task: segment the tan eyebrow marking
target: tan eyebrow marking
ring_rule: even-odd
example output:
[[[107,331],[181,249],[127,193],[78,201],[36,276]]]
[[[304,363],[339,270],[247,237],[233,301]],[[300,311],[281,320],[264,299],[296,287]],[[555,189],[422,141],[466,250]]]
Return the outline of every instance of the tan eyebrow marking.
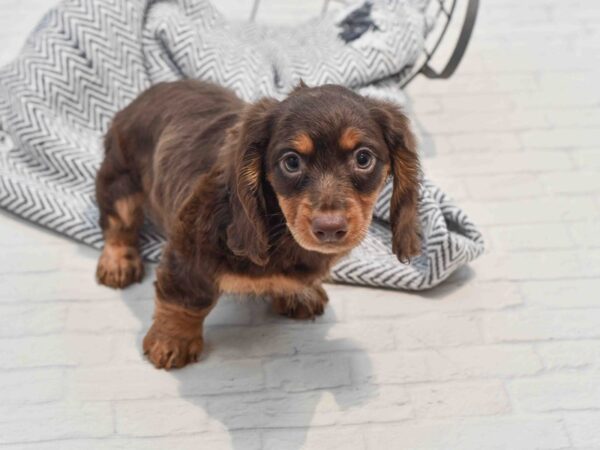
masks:
[[[362,131],[356,128],[352,127],[347,127],[342,133],[339,140],[339,144],[342,149],[350,151],[355,149],[355,148],[359,143],[363,135]]]
[[[312,140],[308,134],[303,131],[298,134],[292,141],[292,145],[294,146],[295,150],[302,154],[306,155],[310,154],[314,152],[314,144]]]

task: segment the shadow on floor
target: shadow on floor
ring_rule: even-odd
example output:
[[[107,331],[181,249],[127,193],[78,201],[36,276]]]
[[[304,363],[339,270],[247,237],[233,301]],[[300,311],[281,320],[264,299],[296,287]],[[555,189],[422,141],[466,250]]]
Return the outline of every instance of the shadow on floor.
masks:
[[[275,448],[296,449],[304,448],[309,427],[335,424],[339,417],[356,413],[350,409],[358,410],[377,394],[377,385],[353,380],[350,355],[353,361],[360,361],[361,380],[370,379],[371,365],[367,352],[350,339],[328,339],[328,332],[337,320],[335,309],[329,305],[324,316],[312,322],[296,321],[275,315],[265,299],[237,299],[226,297],[221,299],[207,319],[205,327],[205,349],[200,361],[185,368],[168,372],[178,381],[180,397],[206,412],[212,422],[217,421],[222,425],[214,425],[230,435],[232,448],[238,450],[254,448],[248,441],[248,431],[259,434],[261,430],[294,429],[293,433],[282,433],[282,443]],[[147,300],[140,300],[140,289],[148,290],[148,296],[152,295],[152,283],[146,279],[142,286],[122,291],[121,298],[143,324],[143,331],[137,335],[136,344],[140,352],[143,338],[151,322]],[[147,278],[154,278],[154,266],[148,266]],[[325,403],[316,414],[316,408],[321,402]],[[326,352],[335,347],[335,353]]]

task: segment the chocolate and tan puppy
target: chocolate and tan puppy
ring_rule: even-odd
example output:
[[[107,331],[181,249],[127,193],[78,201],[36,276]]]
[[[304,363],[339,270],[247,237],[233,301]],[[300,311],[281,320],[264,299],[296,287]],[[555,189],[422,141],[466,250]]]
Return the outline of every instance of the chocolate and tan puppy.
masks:
[[[343,87],[331,85],[309,88],[301,84],[283,101],[266,98],[252,104],[245,103],[228,90],[206,82],[189,80],[155,85],[116,115],[105,139],[105,157],[97,177],[97,198],[105,243],[97,268],[98,282],[119,289],[143,278],[143,265],[138,249],[138,236],[145,214],[164,231],[167,241],[157,273],[154,321],[142,344],[150,360],[158,368],[180,367],[196,359],[203,346],[203,321],[223,292],[268,294],[276,312],[301,320],[322,314],[328,298],[320,284],[332,265],[362,240],[370,224],[374,203],[388,175],[394,176],[391,210],[393,250],[402,261],[420,252],[417,213],[419,166],[414,139],[405,116],[394,105],[360,96]]]

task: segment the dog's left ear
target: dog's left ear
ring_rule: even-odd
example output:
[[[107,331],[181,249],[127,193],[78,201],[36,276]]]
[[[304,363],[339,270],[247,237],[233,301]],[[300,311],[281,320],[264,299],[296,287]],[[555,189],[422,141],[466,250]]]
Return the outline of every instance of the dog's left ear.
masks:
[[[265,97],[249,107],[243,114],[240,125],[230,136],[230,143],[233,147],[233,170],[230,176],[230,202],[232,217],[232,221],[227,230],[227,245],[235,255],[246,257],[258,265],[263,266],[268,262],[269,241],[266,226],[265,200],[262,186],[263,180],[263,159],[269,142],[275,107],[278,101]]]
[[[370,99],[372,116],[382,129],[383,136],[389,151],[393,187],[390,208],[390,215],[392,234],[392,250],[401,262],[408,262],[411,257],[419,255],[421,249],[420,226],[418,215],[418,200],[420,184],[420,168],[415,137],[411,130],[409,120],[398,107],[390,103]]]

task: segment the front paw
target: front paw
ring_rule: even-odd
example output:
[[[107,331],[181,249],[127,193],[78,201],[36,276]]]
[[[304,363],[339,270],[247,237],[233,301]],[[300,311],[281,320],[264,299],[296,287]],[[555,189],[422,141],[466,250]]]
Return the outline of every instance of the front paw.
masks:
[[[274,295],[272,299],[272,307],[274,312],[280,315],[299,320],[305,320],[312,319],[323,314],[328,300],[327,294],[321,286],[313,286],[300,293],[292,294],[286,296],[282,295]]]
[[[157,369],[163,368],[167,370],[174,368],[179,368],[196,361],[203,348],[203,340],[202,336],[188,337],[182,337],[167,335],[158,331],[156,331],[153,325],[146,335],[143,342],[143,347],[144,353]]]
[[[100,257],[98,262],[96,276],[98,282],[104,285],[114,288],[123,288],[135,282],[140,282],[143,277],[144,271],[143,263],[140,255],[137,249],[133,247],[106,244]]]

